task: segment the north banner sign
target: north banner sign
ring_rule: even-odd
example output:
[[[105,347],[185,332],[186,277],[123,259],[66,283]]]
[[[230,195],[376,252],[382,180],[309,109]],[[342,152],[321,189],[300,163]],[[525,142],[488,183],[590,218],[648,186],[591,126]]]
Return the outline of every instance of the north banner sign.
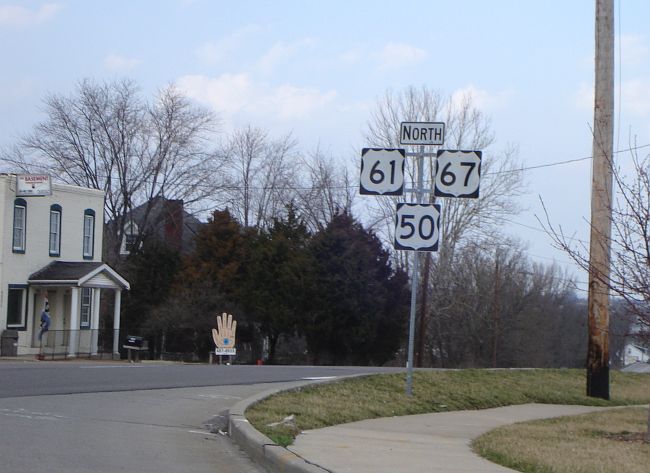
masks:
[[[444,138],[445,126],[444,122],[402,122],[400,126],[400,145],[442,145],[444,142]]]

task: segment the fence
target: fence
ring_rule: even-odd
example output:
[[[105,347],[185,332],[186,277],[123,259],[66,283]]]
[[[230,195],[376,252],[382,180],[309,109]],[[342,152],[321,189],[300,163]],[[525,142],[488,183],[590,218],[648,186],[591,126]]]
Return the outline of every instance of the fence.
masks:
[[[84,330],[50,330],[44,333],[42,337],[42,342],[37,345],[40,349],[40,354],[43,359],[60,359],[70,357],[83,357],[105,359],[113,359],[113,339],[121,332],[118,330],[94,330],[86,329]],[[121,349],[121,344],[117,346]]]
[[[147,341],[149,350],[139,353],[139,358],[144,359],[189,362],[207,362],[215,348],[210,331],[182,328],[165,331],[153,331],[131,330],[124,328],[117,330],[108,329],[92,330],[88,329],[76,330],[49,330],[43,334],[42,343],[37,342],[34,346],[40,348],[40,358],[45,359],[65,359],[69,357],[101,359],[113,359],[118,355],[113,352],[115,336],[119,337],[117,348],[120,358],[127,358],[127,351],[123,347],[127,335],[141,336]],[[277,347],[275,363],[282,364],[307,364],[305,341],[298,338],[281,338]],[[255,364],[260,360],[266,361],[268,349],[264,340],[260,338],[256,340],[242,340],[237,342],[237,355],[227,360],[237,364]]]

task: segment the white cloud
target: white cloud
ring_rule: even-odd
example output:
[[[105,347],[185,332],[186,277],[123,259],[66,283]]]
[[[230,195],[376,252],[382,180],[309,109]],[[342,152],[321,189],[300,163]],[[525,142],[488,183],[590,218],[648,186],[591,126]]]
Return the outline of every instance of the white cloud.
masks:
[[[221,61],[232,48],[233,46],[223,41],[219,41],[215,42],[207,42],[203,44],[197,49],[196,54],[201,61],[206,64],[215,64]]]
[[[269,108],[277,111],[279,118],[287,120],[292,119],[304,118],[315,110],[321,109],[329,103],[333,101],[336,96],[336,92],[332,91],[322,92],[315,88],[301,88],[289,85],[282,85],[271,92],[271,96],[267,97]]]
[[[460,106],[466,99],[471,99],[474,106],[481,111],[492,111],[500,107],[501,107],[509,101],[513,95],[512,91],[507,90],[495,93],[491,93],[486,90],[477,88],[473,85],[469,85],[463,88],[455,90],[452,94],[451,98],[453,106]]]
[[[358,49],[353,49],[346,51],[339,56],[339,60],[344,64],[349,65],[355,65],[359,63],[363,57],[362,52]]]
[[[59,4],[49,3],[41,5],[38,9],[34,10],[22,6],[12,5],[0,5],[0,26],[5,26],[22,27],[40,24],[52,18],[62,8]]]
[[[650,118],[650,80],[640,79],[624,80],[620,87],[621,101],[620,105],[623,113],[628,113],[636,117],[646,117]],[[577,107],[582,110],[593,110],[594,104],[594,86],[589,84],[583,83],[580,87],[574,98],[574,102]],[[618,100],[619,88],[617,83],[615,93],[615,107],[618,107]]]
[[[636,80],[623,81],[621,92],[622,108],[624,112],[630,112],[633,116],[643,118],[650,118],[650,80],[634,79]]]
[[[104,60],[104,66],[109,70],[115,72],[121,72],[128,71],[134,68],[140,64],[139,60],[132,58],[128,58],[114,53],[110,53]]]
[[[236,113],[249,106],[253,95],[255,91],[248,74],[224,74],[216,78],[212,78],[201,75],[190,75],[179,78],[176,82],[179,88],[185,92],[190,98],[208,104],[219,112],[224,112],[229,114]]]
[[[238,74],[224,74],[215,78],[199,75],[184,76],[178,79],[177,84],[188,96],[198,101],[208,104],[218,112],[229,115],[242,114],[253,117],[273,118],[287,121],[306,117],[331,103],[337,95],[335,91],[321,91],[315,88],[302,88],[286,84],[276,87],[271,87],[265,84],[255,82],[245,73]]]
[[[13,102],[17,103],[23,100],[32,98],[41,93],[38,86],[39,85],[38,80],[33,77],[25,76],[26,77],[19,78],[4,85],[4,87],[0,89],[0,102],[5,103]]]
[[[233,33],[215,41],[208,41],[203,44],[196,50],[196,54],[203,63],[210,65],[216,64],[220,62],[230,54],[237,50],[245,39],[249,36],[261,30],[260,26],[250,25],[232,32]]]
[[[650,52],[650,48],[646,42],[644,37],[637,35],[623,35],[620,42],[621,48],[621,61],[624,66],[629,66],[645,64],[646,63]]]
[[[310,39],[303,39],[293,43],[278,42],[274,44],[259,61],[258,65],[263,72],[269,72],[276,67],[287,61],[296,55],[302,50],[310,47],[314,42]]]
[[[428,55],[427,51],[404,43],[389,43],[375,56],[383,68],[396,68],[417,65],[426,59]]]
[[[593,84],[581,83],[580,86],[573,99],[574,105],[580,110],[593,110],[594,102],[594,88]]]

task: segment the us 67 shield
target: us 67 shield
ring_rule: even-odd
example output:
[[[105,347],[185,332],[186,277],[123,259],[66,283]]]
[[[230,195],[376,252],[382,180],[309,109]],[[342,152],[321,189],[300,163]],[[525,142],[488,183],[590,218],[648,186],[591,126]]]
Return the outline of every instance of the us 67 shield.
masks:
[[[400,149],[363,148],[362,152],[360,182],[360,194],[371,195],[402,195],[404,186],[405,149]]]
[[[466,151],[438,150],[437,155],[436,173],[434,195],[440,197],[478,198],[479,196],[482,151]]]
[[[440,232],[440,215],[441,207],[437,204],[420,204],[398,203],[396,213],[395,244],[395,248],[399,250],[434,251],[438,251]]]

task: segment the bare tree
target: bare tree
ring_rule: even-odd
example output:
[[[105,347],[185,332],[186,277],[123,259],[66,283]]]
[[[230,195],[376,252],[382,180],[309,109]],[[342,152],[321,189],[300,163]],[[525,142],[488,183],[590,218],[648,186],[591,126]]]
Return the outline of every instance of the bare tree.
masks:
[[[107,239],[111,242],[107,252],[109,260],[118,253],[125,229],[125,219],[136,206],[152,202],[155,197],[184,200],[187,204],[192,205],[213,194],[221,181],[208,147],[209,141],[216,130],[217,121],[212,112],[194,105],[172,85],[160,91],[154,103],[150,104],[143,100],[135,83],[131,80],[97,83],[90,80],[83,80],[72,95],[51,94],[44,99],[45,120],[35,126],[33,132],[23,137],[10,153],[5,153],[4,161],[23,172],[48,172],[65,183],[105,190],[105,220],[112,225]],[[141,227],[145,226],[149,211],[145,211]]]
[[[619,190],[616,206],[613,210],[613,227],[614,233],[612,274],[610,284],[614,293],[625,301],[628,311],[635,316],[641,329],[639,334],[646,342],[650,341],[650,155],[641,160],[634,151],[631,159],[633,169],[630,176],[623,175],[620,168],[615,170],[614,177]]]
[[[234,216],[246,227],[264,228],[272,223],[272,219],[281,215],[292,198],[296,142],[290,134],[274,140],[270,139],[266,131],[250,126],[234,131],[229,137],[221,153],[227,163],[227,170],[230,182],[228,194],[224,200]]]
[[[621,317],[632,317],[634,321],[626,335],[634,338],[640,343],[650,346],[650,155],[640,159],[636,146],[631,146],[630,160],[624,163],[628,169],[627,173],[619,166],[610,163],[613,171],[613,180],[617,189],[611,217],[612,233],[608,239],[611,246],[611,267],[607,277],[598,272],[599,283],[607,288],[624,308],[616,316]],[[568,254],[576,264],[586,271],[591,269],[588,249],[585,244],[565,234],[562,228],[554,226],[548,213],[544,207],[546,222],[542,224],[552,239],[556,247]],[[650,409],[645,437],[646,442],[650,442]]]
[[[612,210],[612,235],[611,239],[612,259],[611,275],[601,281],[611,290],[612,294],[624,304],[627,312],[635,317],[637,330],[630,334],[647,343],[650,339],[650,156],[641,159],[633,148],[630,161],[624,163],[628,169],[627,173],[619,166],[613,166],[613,176],[617,189],[614,208]],[[585,270],[589,271],[589,256],[586,244],[566,234],[562,228],[554,226],[545,208],[546,221],[542,223],[556,246],[569,255],[576,264]]]
[[[450,266],[441,266],[436,262],[432,277],[431,294],[435,303],[431,305],[426,350],[434,365],[446,367],[457,367],[461,366],[538,367],[577,366],[581,361],[578,347],[585,346],[583,307],[573,294],[572,280],[556,266],[547,266],[530,262],[521,243],[510,240],[499,243],[488,241],[459,248]]]
[[[409,87],[398,93],[388,92],[379,100],[368,124],[367,141],[370,146],[391,148],[400,147],[399,140],[400,123],[404,121],[420,122],[445,121],[445,149],[483,150],[481,199],[446,199],[442,206],[441,219],[441,231],[442,239],[437,267],[451,267],[456,248],[469,239],[476,240],[498,232],[498,222],[503,216],[519,212],[516,200],[523,190],[522,177],[514,162],[515,150],[511,148],[499,154],[493,154],[485,150],[495,142],[489,120],[475,105],[471,94],[466,94],[458,98],[451,97],[445,98],[424,86],[420,88]],[[432,256],[426,253],[420,283],[419,319],[417,357],[416,364],[422,367],[427,323],[427,303],[431,289],[429,284]],[[405,201],[409,196],[399,197],[382,197],[375,199],[376,205],[369,210],[388,242],[394,239],[394,218],[397,201]],[[427,165],[428,172],[427,187],[432,191],[435,172],[434,157],[429,157]],[[407,159],[406,173],[407,181],[416,182],[415,159]],[[396,262],[401,268],[409,269],[408,253],[394,252]],[[436,200],[430,191],[428,201],[432,203]],[[405,147],[410,152],[416,151],[415,147]]]
[[[310,230],[315,231],[323,230],[336,214],[346,211],[351,211],[357,187],[352,184],[354,179],[347,168],[343,165],[337,165],[333,158],[326,157],[319,148],[314,151],[300,162],[301,171],[299,184],[296,189],[296,200]]]
[[[472,96],[467,94],[455,100],[451,97],[443,98],[440,94],[425,87],[417,88],[411,86],[398,93],[388,91],[378,102],[368,124],[366,139],[369,146],[390,148],[399,147],[399,128],[402,121],[445,121],[445,149],[460,149],[483,150],[481,199],[448,199],[444,202],[441,218],[441,230],[444,240],[441,246],[441,254],[451,257],[457,245],[467,237],[494,231],[500,219],[505,215],[510,215],[519,211],[516,199],[523,191],[522,177],[514,160],[516,149],[510,148],[500,153],[485,151],[495,142],[489,120],[475,105]],[[387,240],[392,242],[394,227],[395,201],[405,201],[408,196],[398,198],[388,197],[376,199],[377,205],[369,209],[376,225],[383,224],[382,230]],[[428,186],[432,189],[435,169],[433,158],[428,158]],[[415,167],[414,160],[407,159],[406,177],[415,182]],[[407,147],[407,151],[417,151],[414,147]],[[403,267],[407,267],[407,261],[401,261]],[[431,193],[430,201],[434,200]]]

